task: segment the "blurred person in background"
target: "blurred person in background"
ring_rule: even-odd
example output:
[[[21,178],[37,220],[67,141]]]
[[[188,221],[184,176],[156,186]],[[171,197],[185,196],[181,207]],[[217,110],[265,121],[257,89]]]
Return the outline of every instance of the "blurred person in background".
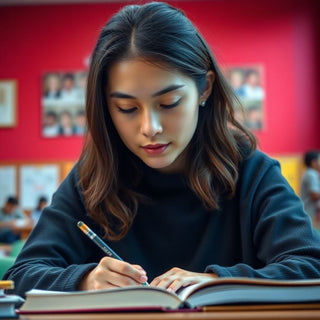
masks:
[[[238,96],[239,98],[243,98],[245,94],[243,87],[244,79],[243,73],[241,70],[237,69],[233,69],[229,71],[228,75],[228,79],[233,89]]]
[[[51,106],[56,104],[57,102],[61,97],[61,80],[59,75],[54,73],[49,73],[51,74],[46,75],[44,82],[44,91],[43,102],[44,106]]]
[[[302,177],[301,184],[301,198],[304,204],[304,208],[306,212],[310,215],[313,224],[316,228],[320,228],[319,210],[320,212],[320,151],[306,151],[304,158],[304,162],[306,166],[306,169]]]
[[[76,120],[76,123],[74,129],[76,135],[84,135],[86,131],[86,120],[85,111],[83,110],[81,110],[77,112],[75,122]]]
[[[246,74],[245,79],[242,88],[246,99],[255,100],[260,100],[264,99],[264,91],[261,85],[261,81],[259,72],[255,69],[251,69],[246,72]]]
[[[62,85],[61,95],[61,99],[63,102],[64,103],[68,104],[72,103],[73,104],[77,104],[78,98],[78,90],[76,87],[75,82],[75,78],[73,74],[69,73],[68,73],[63,76]]]
[[[262,122],[263,122],[262,118],[262,114],[261,109],[259,106],[260,105],[253,105],[255,104],[248,106],[246,110],[246,115],[245,124],[249,129],[256,130],[261,130],[262,128]]]
[[[42,132],[45,137],[54,137],[58,135],[59,135],[59,130],[58,117],[55,111],[49,111],[45,113],[44,122],[43,132]]]
[[[13,196],[9,196],[6,201],[4,205],[0,210],[0,242],[10,244],[21,238],[20,234],[15,230],[18,225],[22,225],[27,223],[28,219],[26,215],[21,211],[19,207],[19,203],[17,198]]]
[[[34,225],[38,222],[39,219],[43,209],[47,206],[48,202],[47,198],[45,196],[41,196],[38,201],[37,207],[31,212],[31,219]]]
[[[59,133],[62,135],[66,136],[70,136],[74,134],[75,132],[75,128],[73,124],[73,121],[72,116],[70,112],[65,110],[66,111],[62,111],[60,115],[60,126]]]

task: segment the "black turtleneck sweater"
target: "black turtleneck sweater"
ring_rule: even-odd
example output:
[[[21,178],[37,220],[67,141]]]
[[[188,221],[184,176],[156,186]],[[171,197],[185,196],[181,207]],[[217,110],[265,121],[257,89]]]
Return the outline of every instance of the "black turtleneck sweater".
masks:
[[[129,232],[121,241],[107,243],[125,260],[134,264],[140,264],[147,272],[149,281],[173,267],[178,267],[195,272],[214,272],[220,277],[252,277],[282,279],[320,278],[320,237],[318,232],[312,228],[308,215],[304,212],[302,203],[281,174],[279,164],[257,150],[250,158],[244,161],[241,167],[235,196],[231,199],[222,201],[220,211],[208,211],[203,207],[201,202],[190,189],[184,177],[180,175],[166,175],[145,166],[143,178],[137,190],[148,197],[151,201],[139,205],[138,213]],[[77,289],[80,280],[86,272],[95,267],[105,254],[77,228],[77,221],[82,220],[98,234],[102,237],[102,229],[86,214],[80,190],[77,186],[77,168],[75,167],[61,185],[53,197],[51,205],[45,209],[38,223],[28,239],[14,266],[7,272],[4,278],[15,280],[15,293],[22,295],[31,288],[68,291]]]

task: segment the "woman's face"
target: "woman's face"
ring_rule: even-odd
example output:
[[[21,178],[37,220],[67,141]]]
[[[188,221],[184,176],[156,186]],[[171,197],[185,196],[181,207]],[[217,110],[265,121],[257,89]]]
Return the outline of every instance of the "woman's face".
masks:
[[[149,167],[165,172],[177,172],[184,170],[184,159],[183,152],[188,145],[196,129],[198,120],[199,96],[195,83],[192,79],[176,71],[169,71],[140,59],[134,58],[116,63],[110,69],[108,76],[108,84],[106,89],[108,108],[115,127],[124,144]]]

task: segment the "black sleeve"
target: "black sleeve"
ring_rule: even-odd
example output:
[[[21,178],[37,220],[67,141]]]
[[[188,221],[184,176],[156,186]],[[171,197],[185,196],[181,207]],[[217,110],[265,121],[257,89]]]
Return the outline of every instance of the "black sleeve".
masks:
[[[25,292],[33,288],[52,290],[71,291],[76,290],[80,280],[84,274],[95,267],[103,256],[103,254],[87,236],[78,229],[77,222],[81,219],[99,234],[99,229],[87,215],[85,209],[81,196],[80,188],[77,185],[77,179],[76,168],[74,168],[69,175],[62,183],[54,195],[51,204],[45,208],[37,224],[27,240],[14,265],[4,274],[4,279],[9,279],[14,281],[15,285],[14,293],[19,295],[24,296]]]
[[[313,228],[309,216],[304,212],[302,203],[281,173],[279,165],[275,160],[265,162],[260,172],[249,169],[244,178],[247,182],[242,184],[242,189],[240,193],[241,213],[240,223],[243,237],[246,242],[247,255],[254,255],[261,263],[262,267],[254,268],[248,264],[242,263],[227,267],[216,265],[209,265],[205,271],[215,273],[222,277],[248,277],[278,279],[307,279],[320,277],[320,232]]]

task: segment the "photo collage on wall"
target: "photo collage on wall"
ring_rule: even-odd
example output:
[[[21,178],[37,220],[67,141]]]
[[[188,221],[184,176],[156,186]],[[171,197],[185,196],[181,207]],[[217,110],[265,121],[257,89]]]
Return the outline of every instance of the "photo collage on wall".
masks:
[[[51,72],[43,74],[42,83],[42,99],[41,103],[42,107],[42,135],[45,137],[59,137],[82,136],[86,131],[85,104],[85,100],[87,80],[87,71],[80,71],[76,72]]]
[[[262,66],[234,66],[225,68],[224,72],[227,80],[228,80],[241,102],[244,108],[244,113],[240,110],[236,110],[236,119],[245,125],[250,129],[254,131],[261,131],[265,126],[265,100],[264,77],[264,70]]]

